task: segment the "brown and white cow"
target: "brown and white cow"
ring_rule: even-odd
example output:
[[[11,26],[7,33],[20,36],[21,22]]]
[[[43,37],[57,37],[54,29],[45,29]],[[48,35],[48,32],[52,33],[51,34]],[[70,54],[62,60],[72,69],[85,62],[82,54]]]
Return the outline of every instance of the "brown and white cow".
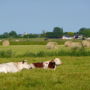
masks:
[[[23,69],[29,69],[30,67],[30,65],[25,61],[21,61],[23,62],[12,62],[0,64],[0,73],[3,72],[3,73],[12,72],[12,73],[20,71]]]
[[[37,68],[41,68],[48,69],[46,68],[54,69],[57,67],[55,66],[62,64],[61,60],[59,58],[55,58],[55,59],[49,61],[41,62],[34,63],[30,64],[30,69]]]

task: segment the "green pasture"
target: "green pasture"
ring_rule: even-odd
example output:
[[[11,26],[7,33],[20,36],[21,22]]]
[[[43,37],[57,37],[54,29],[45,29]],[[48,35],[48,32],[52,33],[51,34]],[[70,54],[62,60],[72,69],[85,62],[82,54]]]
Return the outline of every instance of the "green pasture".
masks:
[[[1,56],[5,57],[6,54],[7,57],[7,54],[12,56],[9,57],[40,57],[43,56],[41,57],[46,56],[89,56],[90,54],[90,48],[85,48],[81,50],[75,50],[77,49],[73,50],[70,48],[66,47],[63,45],[58,45],[58,48],[56,49],[48,49],[47,50],[46,45],[11,45],[6,47],[4,46],[0,46],[0,55],[1,53],[0,57],[3,57]],[[3,56],[2,52],[3,54],[5,52],[5,55],[4,56]],[[9,51],[11,52],[8,52]]]
[[[22,70],[21,72],[14,73],[10,73],[4,74],[5,73],[0,73],[0,90],[90,90],[90,56],[78,56],[80,57],[72,56],[45,56],[41,57],[15,57],[5,58],[7,57],[0,58],[0,63],[12,62],[16,62],[24,60],[28,60],[28,63],[37,62],[39,62],[51,60],[56,57],[60,58],[64,64],[57,67],[56,70],[54,70],[46,69],[48,70],[40,69]],[[58,49],[50,50],[46,49],[45,45],[13,45],[6,47],[0,46],[0,51],[4,51],[11,50],[17,55],[21,55],[27,52],[35,53],[40,51],[51,52],[56,52],[56,51],[64,49],[64,50],[69,51],[70,49],[61,45],[57,46],[60,48]],[[89,48],[85,48],[88,50],[90,50]]]
[[[56,70],[49,70],[51,69],[46,70],[40,69],[24,70],[20,72],[14,73],[13,74],[11,73],[6,74],[0,73],[0,90],[90,90],[90,84],[89,86],[90,82],[90,57],[70,57],[66,56],[68,57],[58,57],[61,58],[61,59],[64,64],[60,66],[57,67]],[[29,58],[25,57],[27,58],[0,58],[0,62],[18,61],[20,61],[24,59],[27,59],[29,63],[35,62],[39,62],[53,59],[53,57],[49,57],[35,58]]]
[[[10,50],[11,50],[17,54],[22,54],[26,52],[31,52],[35,53],[41,51],[49,51],[47,52],[57,51],[63,49],[64,49],[66,48],[62,45],[58,45],[58,49],[53,49],[51,50],[47,49],[45,45],[10,45],[12,46],[6,46],[8,47],[3,46],[0,46],[0,50],[5,50],[3,51]],[[67,47],[66,49],[68,49]]]
[[[10,38],[6,40],[9,40],[11,45],[45,45],[49,42],[56,42],[60,45],[62,45],[67,41],[69,41],[69,40],[55,39],[46,39],[45,41],[45,38],[28,38],[30,39],[21,38],[11,39],[13,38],[10,39]],[[82,41],[83,40],[78,40],[72,39],[71,41],[78,42]],[[2,43],[2,41],[5,40],[7,39],[5,39],[4,38],[1,42],[0,40],[0,46]]]

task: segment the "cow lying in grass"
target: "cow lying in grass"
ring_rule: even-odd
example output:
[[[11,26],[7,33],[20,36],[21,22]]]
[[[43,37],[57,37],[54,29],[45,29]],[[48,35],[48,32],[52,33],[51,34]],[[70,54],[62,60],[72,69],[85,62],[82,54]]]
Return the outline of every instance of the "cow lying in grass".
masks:
[[[37,68],[41,68],[48,69],[46,68],[54,69],[57,67],[55,66],[62,64],[61,60],[58,58],[54,58],[56,59],[48,61],[35,63],[30,64],[30,69]]]
[[[30,67],[30,65],[25,61],[21,61],[23,62],[12,62],[0,64],[0,72],[7,73],[8,72],[12,72],[12,73],[20,71],[23,69],[29,69]]]

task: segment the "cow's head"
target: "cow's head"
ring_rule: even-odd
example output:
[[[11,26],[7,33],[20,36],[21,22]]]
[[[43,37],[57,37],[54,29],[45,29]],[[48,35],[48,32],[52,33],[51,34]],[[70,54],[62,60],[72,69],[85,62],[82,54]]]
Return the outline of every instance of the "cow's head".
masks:
[[[62,64],[61,60],[58,58],[56,58],[52,61],[54,61],[56,65],[58,65]]]
[[[27,62],[26,60],[23,61],[18,63],[18,67],[21,69],[29,69],[30,67],[30,66]]]

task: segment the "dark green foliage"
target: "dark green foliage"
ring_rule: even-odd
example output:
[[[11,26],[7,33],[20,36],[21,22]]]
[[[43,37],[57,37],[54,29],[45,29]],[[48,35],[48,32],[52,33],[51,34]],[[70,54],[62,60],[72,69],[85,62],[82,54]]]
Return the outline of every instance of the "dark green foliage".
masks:
[[[9,37],[9,33],[7,32],[6,31],[3,35],[4,38],[8,38]]]
[[[59,27],[55,27],[53,31],[55,39],[56,38],[61,38],[63,35],[63,29]]]
[[[46,38],[55,38],[55,36],[54,32],[47,32],[46,34]]]
[[[90,37],[90,28],[82,28],[79,30],[79,34],[80,34],[86,37]]]
[[[17,36],[17,35],[16,31],[11,30],[13,31],[9,32],[9,37],[14,38],[18,37]]]
[[[55,27],[53,31],[54,32],[47,32],[46,34],[46,38],[61,38],[63,35],[63,29],[58,27]]]
[[[65,37],[66,36],[72,37],[76,34],[73,32],[64,32]]]
[[[8,33],[9,32],[6,32],[1,35],[0,34],[0,38],[17,38],[18,34],[17,36],[17,32],[12,30],[12,31]]]

